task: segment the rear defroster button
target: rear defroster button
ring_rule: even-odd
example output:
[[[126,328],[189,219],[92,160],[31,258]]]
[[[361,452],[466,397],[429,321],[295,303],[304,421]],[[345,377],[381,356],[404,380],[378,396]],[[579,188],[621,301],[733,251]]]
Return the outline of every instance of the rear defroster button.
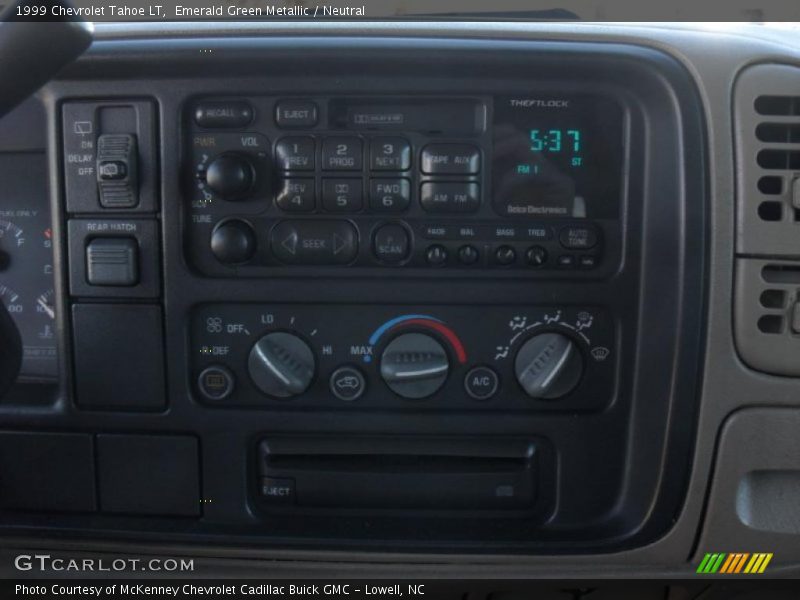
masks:
[[[198,378],[198,388],[203,397],[208,400],[222,400],[230,396],[234,388],[234,378],[229,369],[220,365],[214,365],[208,367],[201,372]]]
[[[270,241],[272,252],[277,259],[285,264],[300,265],[344,265],[354,261],[358,251],[358,236],[355,228],[350,222],[343,220],[286,220],[277,224],[271,232]]]

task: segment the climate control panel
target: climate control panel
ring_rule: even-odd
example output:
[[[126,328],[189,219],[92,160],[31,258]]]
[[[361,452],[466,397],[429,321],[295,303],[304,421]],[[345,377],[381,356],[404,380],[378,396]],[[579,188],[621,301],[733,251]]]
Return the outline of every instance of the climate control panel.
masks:
[[[446,306],[288,305],[221,304],[200,306],[192,315],[191,342],[194,390],[198,402],[219,407],[253,407],[269,409],[317,408],[343,410],[363,409],[428,410],[598,410],[610,402],[614,388],[616,349],[613,321],[607,310],[593,307]]]

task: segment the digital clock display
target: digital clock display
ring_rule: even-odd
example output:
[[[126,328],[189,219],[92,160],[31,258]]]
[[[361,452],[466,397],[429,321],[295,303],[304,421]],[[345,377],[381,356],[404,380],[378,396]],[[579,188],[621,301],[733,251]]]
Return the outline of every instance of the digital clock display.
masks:
[[[566,97],[500,97],[495,99],[493,137],[492,194],[495,210],[504,217],[523,217],[614,218],[618,216],[623,154],[622,137],[622,111],[619,105],[608,99],[592,96]]]

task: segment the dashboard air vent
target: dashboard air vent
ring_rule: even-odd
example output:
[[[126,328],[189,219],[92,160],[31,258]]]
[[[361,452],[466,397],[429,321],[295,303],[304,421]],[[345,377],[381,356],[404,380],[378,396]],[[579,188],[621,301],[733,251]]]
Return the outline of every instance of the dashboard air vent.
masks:
[[[800,376],[800,68],[786,65],[757,65],[743,71],[736,84],[734,100],[734,136],[736,143],[736,207],[737,211],[736,264],[736,289],[734,317],[737,348],[743,360],[755,369],[781,375]]]
[[[800,258],[800,155],[800,68],[784,65],[760,65],[744,70],[737,84],[735,99],[735,130],[737,157],[737,220],[738,224],[737,251],[741,254]]]

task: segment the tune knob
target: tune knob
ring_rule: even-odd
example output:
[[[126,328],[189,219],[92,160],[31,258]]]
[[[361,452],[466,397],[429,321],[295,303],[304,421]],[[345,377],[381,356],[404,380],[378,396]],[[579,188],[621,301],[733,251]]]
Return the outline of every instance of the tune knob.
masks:
[[[248,361],[248,370],[255,385],[266,395],[279,398],[287,398],[301,394],[307,390],[313,379],[315,368],[315,358],[313,352],[306,342],[296,335],[284,332],[274,332],[264,336],[252,347]]]
[[[207,186],[220,197],[226,200],[240,200],[253,188],[256,176],[254,167],[251,161],[247,156],[237,153],[225,153],[214,158],[205,171],[205,179]]]
[[[256,248],[256,236],[251,226],[244,221],[233,219],[221,222],[213,230],[210,242],[212,254],[221,262],[227,264],[238,264],[246,262],[254,255]]]
[[[583,369],[583,358],[575,343],[568,337],[559,333],[549,332],[537,335],[526,341],[518,351],[515,361],[515,374],[520,385],[530,397],[537,399],[554,399],[564,396],[574,389],[580,381]]]
[[[390,389],[404,398],[417,399],[428,397],[435,393],[445,382],[449,368],[447,353],[437,340],[428,335],[417,333],[408,333],[399,336],[390,342],[382,353],[380,371],[382,377]]]

